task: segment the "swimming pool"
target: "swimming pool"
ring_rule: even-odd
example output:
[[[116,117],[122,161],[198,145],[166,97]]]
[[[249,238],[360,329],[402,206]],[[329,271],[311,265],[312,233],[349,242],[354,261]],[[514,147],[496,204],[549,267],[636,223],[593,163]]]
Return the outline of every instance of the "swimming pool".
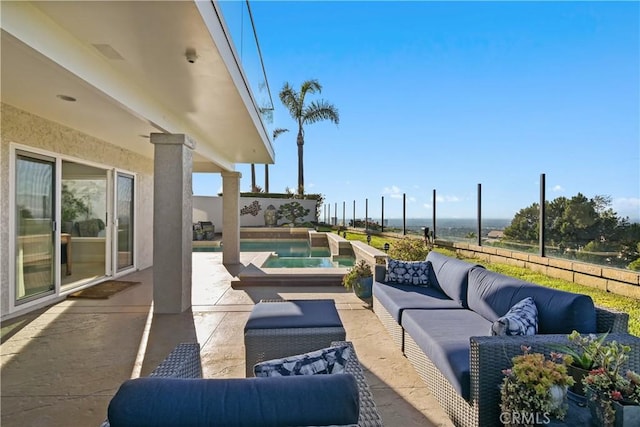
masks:
[[[332,257],[329,247],[310,247],[307,240],[293,239],[279,240],[263,239],[250,240],[242,239],[240,242],[240,252],[275,252],[275,256],[270,256],[261,267],[268,268],[328,268],[351,267],[354,263],[353,257],[338,256]],[[199,245],[193,247],[193,252],[222,252],[222,246],[205,246]]]

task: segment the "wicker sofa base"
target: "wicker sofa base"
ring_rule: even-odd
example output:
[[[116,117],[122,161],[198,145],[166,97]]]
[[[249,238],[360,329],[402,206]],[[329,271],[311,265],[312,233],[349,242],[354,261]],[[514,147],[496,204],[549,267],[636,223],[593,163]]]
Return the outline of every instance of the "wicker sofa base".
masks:
[[[391,337],[394,343],[400,350],[404,351],[404,334],[403,329],[389,313],[383,305],[379,301],[374,294],[373,299],[373,310]]]
[[[405,333],[404,343],[405,343],[404,351],[405,355],[421,378],[426,384],[429,390],[455,425],[460,426],[489,426],[489,424],[479,424],[479,412],[476,405],[467,401],[456,391],[448,380],[442,375],[440,371],[431,361],[420,348],[410,335]]]

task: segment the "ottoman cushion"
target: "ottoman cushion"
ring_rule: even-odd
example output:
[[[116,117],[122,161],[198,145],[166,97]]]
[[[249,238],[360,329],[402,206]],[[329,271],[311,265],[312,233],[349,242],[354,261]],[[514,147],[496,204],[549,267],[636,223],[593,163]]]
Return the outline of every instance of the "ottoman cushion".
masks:
[[[292,300],[280,302],[259,302],[253,309],[245,326],[245,331],[252,329],[308,328],[331,327],[343,327],[342,323],[340,319],[333,300]]]

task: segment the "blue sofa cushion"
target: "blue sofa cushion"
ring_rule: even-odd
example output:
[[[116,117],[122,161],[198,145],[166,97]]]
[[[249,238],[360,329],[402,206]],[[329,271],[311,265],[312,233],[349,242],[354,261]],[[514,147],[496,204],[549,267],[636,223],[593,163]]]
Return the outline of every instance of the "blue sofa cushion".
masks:
[[[386,284],[374,281],[373,288],[373,295],[395,320],[399,325],[401,322],[402,311],[406,309],[462,309],[458,303],[450,298],[439,290],[431,287],[421,287],[410,285],[406,285]]]
[[[326,374],[343,373],[346,362],[351,356],[351,348],[347,345],[326,348],[298,355],[288,356],[288,357],[261,362],[254,366],[254,376],[259,377]]]
[[[474,268],[478,268],[483,269],[483,267],[453,258],[452,258],[431,250],[425,259],[431,263],[431,268],[430,285],[444,292],[448,297],[457,302],[460,307],[467,308],[467,297],[468,275],[469,271]]]
[[[490,271],[482,269],[473,269],[469,274],[468,301],[469,308],[491,322],[495,321],[509,311],[512,306],[526,297],[533,297],[538,311],[538,334],[568,334],[575,330],[581,333],[596,333],[596,316],[593,301],[589,296],[567,292],[545,287]]]
[[[505,315],[493,322],[491,329],[492,335],[506,335],[510,336],[525,335],[535,335],[537,331],[537,309],[533,298],[527,297],[513,306]]]
[[[430,262],[426,261],[407,261],[392,259],[388,259],[387,264],[386,277],[385,281],[388,283],[404,284],[420,286],[429,286],[429,281],[431,266]]]
[[[402,317],[402,326],[425,354],[437,367],[462,397],[468,400],[470,396],[470,336],[489,336],[491,323],[479,315],[469,310],[453,309],[455,310],[404,310]]]
[[[343,326],[337,311],[333,300],[291,300],[280,302],[259,302],[253,308],[245,325],[244,331],[252,329],[306,328],[321,327],[341,327]]]
[[[149,377],[130,380],[124,382],[109,404],[108,417],[111,427],[128,427],[223,426],[315,426],[357,424],[359,413],[359,396],[355,378],[349,374],[233,379],[188,379]]]

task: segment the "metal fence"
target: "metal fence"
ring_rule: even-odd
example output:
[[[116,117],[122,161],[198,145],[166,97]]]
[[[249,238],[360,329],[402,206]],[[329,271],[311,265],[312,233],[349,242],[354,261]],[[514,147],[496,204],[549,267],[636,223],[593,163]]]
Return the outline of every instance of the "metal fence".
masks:
[[[484,246],[492,246],[557,258],[570,259],[622,269],[640,270],[640,223],[630,222],[628,218],[620,217],[608,207],[610,201],[601,195],[589,198],[581,194],[571,197],[560,197],[547,201],[545,174],[540,174],[539,195],[532,194],[530,205],[522,208],[512,219],[483,218],[483,190],[481,184],[477,184],[475,212],[466,211],[461,214],[465,219],[438,218],[438,195],[436,189],[432,191],[431,218],[407,218],[407,195],[402,193],[402,218],[387,219],[385,215],[385,197],[382,196],[373,203],[370,199],[325,203],[322,210],[324,222],[336,226],[354,227],[369,232],[393,232],[405,235],[414,235],[455,242],[466,242]],[[499,197],[489,193],[484,195],[488,203],[499,203]]]

